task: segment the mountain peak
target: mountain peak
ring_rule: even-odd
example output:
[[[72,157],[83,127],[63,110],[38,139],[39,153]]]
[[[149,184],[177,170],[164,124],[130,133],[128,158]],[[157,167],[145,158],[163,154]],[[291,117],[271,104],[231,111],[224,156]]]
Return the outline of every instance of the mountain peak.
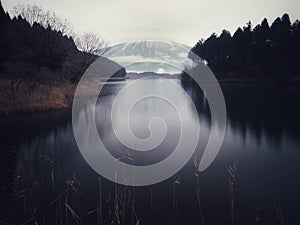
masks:
[[[147,71],[159,73],[176,73],[181,72],[184,67],[185,63],[189,63],[188,54],[191,48],[189,46],[171,41],[145,40],[140,41],[128,42],[115,45],[108,48],[104,56],[120,64],[125,67],[127,71],[132,72],[139,72],[141,73]]]

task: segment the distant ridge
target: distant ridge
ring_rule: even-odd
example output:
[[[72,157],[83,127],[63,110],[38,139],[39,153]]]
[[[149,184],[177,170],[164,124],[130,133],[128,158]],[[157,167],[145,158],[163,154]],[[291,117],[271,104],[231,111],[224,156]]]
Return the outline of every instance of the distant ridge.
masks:
[[[180,73],[186,64],[190,64],[191,62],[188,56],[191,47],[171,41],[162,41],[149,40],[143,41],[128,42],[115,45],[107,48],[104,56],[116,62],[125,67],[128,72],[135,72],[140,73],[145,72],[166,73],[173,74]],[[171,65],[165,63],[169,62]]]

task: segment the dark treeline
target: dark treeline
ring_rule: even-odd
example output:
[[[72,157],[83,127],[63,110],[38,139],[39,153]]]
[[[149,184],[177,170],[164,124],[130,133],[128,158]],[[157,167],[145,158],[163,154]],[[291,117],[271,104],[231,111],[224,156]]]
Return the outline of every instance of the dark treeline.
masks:
[[[2,5],[0,5],[0,28],[1,32],[0,41],[0,61],[1,71],[0,76],[12,79],[34,79],[40,81],[48,81],[58,79],[66,79],[72,81],[77,81],[89,64],[90,62],[96,58],[88,54],[79,51],[76,46],[72,38],[62,34],[62,32],[53,30],[50,26],[45,29],[40,23],[35,23],[31,26],[27,21],[20,16],[16,18],[11,19],[9,15],[4,11]]]
[[[208,63],[209,66],[219,79],[258,79],[264,79],[281,80],[299,76],[300,68],[299,60],[300,56],[300,22],[297,20],[292,24],[288,14],[284,14],[281,18],[278,17],[270,26],[266,18],[258,25],[253,28],[250,21],[245,27],[237,29],[232,36],[229,31],[223,30],[220,36],[213,34],[205,41],[200,41],[190,50],[199,56]]]
[[[11,19],[8,13],[5,13],[0,0],[0,31],[1,29],[0,46],[1,50],[0,57],[0,76],[12,78],[32,79],[49,82],[54,79],[63,79],[68,81],[75,82],[79,80],[86,69],[97,57],[87,49],[86,52],[78,50],[78,49],[72,37],[67,35],[60,30],[51,26],[55,25],[55,21],[46,25],[38,21],[36,22],[28,21],[20,15]],[[99,46],[92,46],[92,43],[86,43],[96,41],[87,39],[87,41],[79,44],[95,48]],[[125,71],[124,69],[114,76],[124,76]],[[35,15],[33,11],[30,20],[36,16],[44,16],[39,14]],[[32,9],[43,10],[36,6],[32,6]],[[106,63],[110,63],[108,59]],[[95,49],[99,51],[102,49]]]
[[[81,44],[85,44],[89,48],[79,50],[71,36],[64,33],[59,29],[55,28],[49,23],[34,22],[27,19],[33,19],[37,16],[43,16],[42,14],[38,15],[40,8],[34,6],[30,8],[38,11],[29,11],[29,18],[19,15],[12,18],[4,10],[0,2],[0,32],[1,30],[0,42],[0,115],[17,112],[30,112],[63,109],[67,108],[72,101],[77,83],[89,65],[99,57],[95,55],[89,49],[95,50],[99,45],[91,46],[90,41],[92,37],[101,44],[102,41],[93,36],[84,36]],[[118,77],[125,76],[127,72],[121,66],[105,58],[102,58],[103,66],[111,68],[115,68],[119,71],[113,75]],[[98,72],[102,76],[107,76],[104,70]],[[53,26],[59,25],[59,21],[53,21]],[[49,18],[44,18],[46,22]]]

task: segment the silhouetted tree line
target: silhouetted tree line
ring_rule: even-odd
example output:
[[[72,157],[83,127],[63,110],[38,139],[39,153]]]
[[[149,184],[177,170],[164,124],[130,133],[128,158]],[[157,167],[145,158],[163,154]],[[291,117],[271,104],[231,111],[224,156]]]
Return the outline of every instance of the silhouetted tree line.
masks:
[[[292,24],[288,14],[284,14],[281,18],[277,18],[270,27],[266,18],[260,24],[253,28],[251,22],[242,28],[238,28],[232,36],[229,31],[225,30],[218,36],[214,33],[205,41],[201,40],[193,47],[191,51],[206,61],[214,73],[216,73],[218,78],[226,78],[226,74],[234,72],[234,76],[242,79],[251,76],[258,79],[263,78],[279,79],[299,76],[300,66],[299,62],[300,54],[300,22],[297,20]],[[193,58],[191,53],[189,58]]]
[[[92,33],[87,33],[82,36],[76,36],[76,44],[69,32],[64,33],[64,30],[67,30],[65,23],[61,23],[60,20],[56,23],[55,19],[58,18],[53,16],[47,17],[49,13],[44,13],[43,9],[36,6],[19,7],[21,14],[11,19],[8,13],[5,12],[0,2],[0,29],[1,33],[0,38],[0,77],[5,78],[18,80],[29,79],[32,83],[39,82],[41,83],[46,82],[66,80],[73,82],[77,82],[87,68],[97,57],[94,53],[101,53],[100,47],[105,47],[104,42],[96,35]],[[117,76],[124,76],[126,73],[124,69],[115,74]],[[88,46],[88,48],[82,48],[79,46]]]
[[[0,28],[1,32],[0,41],[0,61],[1,71],[0,76],[14,79],[18,78],[27,79],[34,79],[40,81],[48,81],[52,79],[67,79],[71,81],[77,81],[87,67],[96,57],[86,53],[80,52],[77,48],[71,36],[66,36],[60,31],[53,30],[49,25],[46,29],[43,25],[36,23],[31,24],[20,16],[11,19],[9,15],[4,10],[1,4],[0,6]]]

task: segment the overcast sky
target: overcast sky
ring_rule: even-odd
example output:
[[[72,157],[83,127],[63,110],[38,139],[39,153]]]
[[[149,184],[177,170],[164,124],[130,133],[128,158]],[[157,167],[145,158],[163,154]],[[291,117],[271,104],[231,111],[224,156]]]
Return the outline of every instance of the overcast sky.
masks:
[[[256,26],[265,16],[271,22],[277,17],[285,13],[289,13],[292,21],[300,17],[300,0],[206,0],[141,0],[1,0],[5,10],[10,10],[15,5],[19,3],[40,5],[44,8],[55,12],[61,17],[68,19],[74,25],[76,32],[92,31],[100,34],[111,44],[140,40],[169,40],[174,41],[192,46],[201,38],[206,38],[213,32],[219,33],[224,29],[234,32],[238,26],[244,26],[250,19]]]

